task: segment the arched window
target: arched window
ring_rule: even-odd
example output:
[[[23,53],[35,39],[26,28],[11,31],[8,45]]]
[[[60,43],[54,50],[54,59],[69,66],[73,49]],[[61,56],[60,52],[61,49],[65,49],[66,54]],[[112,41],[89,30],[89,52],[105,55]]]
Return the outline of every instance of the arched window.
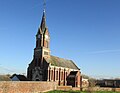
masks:
[[[67,77],[67,71],[66,73],[66,79]]]
[[[58,71],[56,71],[56,80],[58,80]]]
[[[39,57],[38,66],[41,67],[41,59]]]
[[[39,40],[38,44],[39,42],[38,47],[42,46],[41,45],[41,40]]]
[[[46,41],[46,48],[50,47],[49,46],[48,41]]]
[[[53,70],[51,70],[51,80],[53,80]]]
[[[35,60],[35,66],[37,66],[37,57]]]
[[[63,80],[63,70],[61,73],[61,80]]]
[[[38,47],[38,39],[36,42],[36,47]]]

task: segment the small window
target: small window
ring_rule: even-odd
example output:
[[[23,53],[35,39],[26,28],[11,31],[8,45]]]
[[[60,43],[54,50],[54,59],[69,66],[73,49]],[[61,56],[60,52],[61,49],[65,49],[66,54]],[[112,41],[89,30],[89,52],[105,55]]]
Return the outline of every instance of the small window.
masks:
[[[36,42],[36,47],[38,47],[38,39]]]
[[[51,70],[51,80],[53,80],[53,70]]]
[[[35,60],[35,66],[37,66],[37,57]]]
[[[44,51],[44,55],[48,55],[48,52]]]
[[[56,71],[56,80],[58,80],[58,71]]]
[[[46,43],[46,47],[49,48],[49,45],[47,40]]]
[[[38,66],[42,67],[41,66],[41,59],[39,58]]]

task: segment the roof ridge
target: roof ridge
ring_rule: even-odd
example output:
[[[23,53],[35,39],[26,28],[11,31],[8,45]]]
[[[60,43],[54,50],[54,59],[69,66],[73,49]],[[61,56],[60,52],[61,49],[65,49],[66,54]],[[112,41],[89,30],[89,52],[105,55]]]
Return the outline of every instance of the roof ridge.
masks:
[[[63,58],[58,57],[56,56],[50,55],[50,60],[47,60],[48,64],[50,61],[51,65],[56,66],[69,68],[74,69],[80,70],[74,62],[74,61]]]
[[[73,61],[65,58],[63,58],[56,56],[51,55],[49,56],[57,57],[57,58],[66,60]]]

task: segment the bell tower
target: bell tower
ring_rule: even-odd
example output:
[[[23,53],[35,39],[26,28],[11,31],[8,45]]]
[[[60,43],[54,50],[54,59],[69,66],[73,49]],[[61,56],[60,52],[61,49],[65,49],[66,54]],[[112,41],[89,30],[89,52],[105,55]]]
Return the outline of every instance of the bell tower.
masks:
[[[36,45],[34,49],[34,54],[32,62],[30,63],[28,69],[27,73],[27,77],[29,80],[36,81],[42,81],[46,80],[47,74],[46,69],[48,65],[45,61],[44,58],[49,58],[50,56],[50,46],[49,48],[50,44],[50,37],[48,29],[46,25],[46,21],[45,8],[44,9],[43,14],[40,26],[39,25],[38,31],[36,35]],[[44,8],[45,6],[45,0],[44,2]]]
[[[36,35],[36,46],[34,50],[34,56],[36,57],[37,56],[46,57],[50,57],[50,47],[49,49],[50,43],[50,37],[48,29],[46,25],[46,20],[45,11],[44,9],[43,14],[41,24],[39,28],[38,27],[38,31]]]

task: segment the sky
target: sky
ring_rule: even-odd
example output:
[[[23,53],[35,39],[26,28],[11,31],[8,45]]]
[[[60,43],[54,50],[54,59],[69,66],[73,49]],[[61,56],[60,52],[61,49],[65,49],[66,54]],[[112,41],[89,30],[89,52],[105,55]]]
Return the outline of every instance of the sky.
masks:
[[[116,78],[120,77],[120,69],[119,71],[120,65],[120,0],[46,0],[46,21],[50,34],[50,45],[51,55],[57,56],[63,58],[73,60],[77,66],[81,69],[82,74],[85,74],[97,78]],[[35,47],[35,36],[37,32],[38,28],[40,24],[43,12],[43,0],[0,0],[0,74],[16,73],[25,74],[27,71],[28,64],[30,63],[33,58],[34,49]]]

